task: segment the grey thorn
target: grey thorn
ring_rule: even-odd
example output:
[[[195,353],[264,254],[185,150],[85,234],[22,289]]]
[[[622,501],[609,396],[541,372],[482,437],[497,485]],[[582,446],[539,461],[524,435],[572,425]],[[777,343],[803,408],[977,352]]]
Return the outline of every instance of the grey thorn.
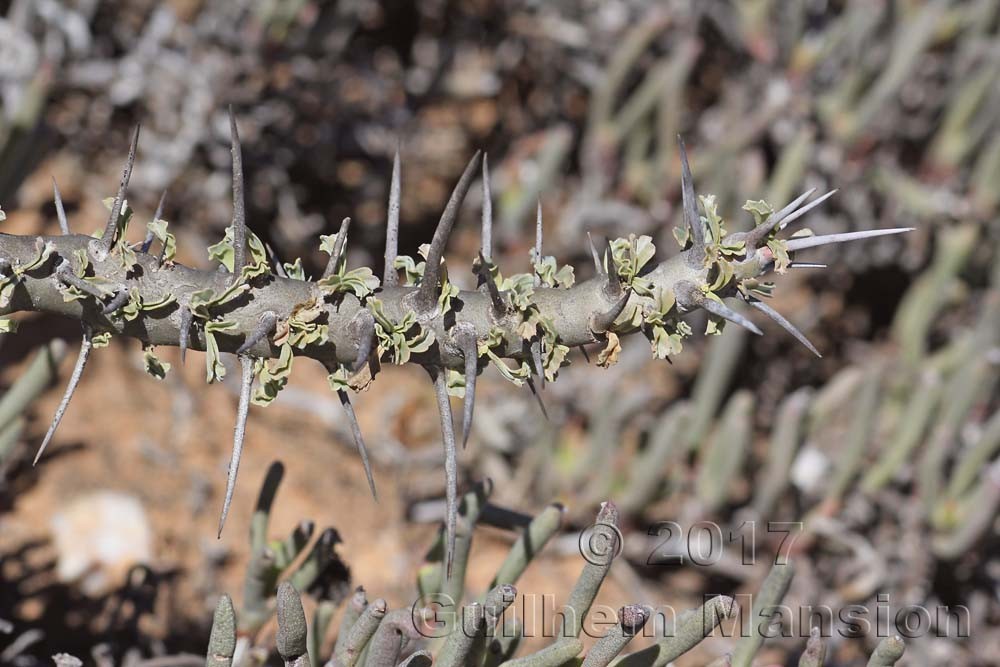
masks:
[[[789,252],[802,250],[810,248],[856,240],[899,234],[912,231],[916,228],[910,227],[906,228],[893,228],[877,230],[869,230],[790,239],[786,241],[786,247]]]
[[[344,409],[349,421],[354,441],[363,465],[372,496],[377,504],[378,498],[370,462],[365,442],[363,438],[359,423],[348,393],[344,390],[338,390],[338,397]]]
[[[433,312],[437,305],[439,283],[441,275],[441,263],[447,242],[458,216],[460,208],[475,176],[479,164],[481,153],[476,151],[457,183],[446,206],[433,236],[427,256],[425,272],[414,298],[413,304],[418,312],[424,314]]]
[[[785,218],[781,219],[777,229],[784,229],[790,224],[821,204],[839,191],[835,189],[826,193],[817,199],[809,203],[805,206],[792,212]]]
[[[219,522],[218,537],[220,538],[231,504],[234,491],[245,438],[246,424],[249,409],[253,380],[254,360],[242,354],[239,358],[242,372],[238,407],[235,427],[232,453],[228,469],[226,491],[223,507]]]
[[[60,229],[63,235],[67,235],[70,233],[66,214],[61,196],[55,177],[52,178],[54,201],[55,206]]]
[[[540,393],[536,387],[533,380],[530,377],[526,379],[526,383],[535,399],[543,415],[547,421],[550,421],[550,417],[543,399]]]
[[[587,231],[587,235],[596,273],[602,276],[606,275],[607,272],[602,261],[598,250],[597,249],[590,231]]]
[[[55,274],[58,281],[65,285],[74,287],[100,301],[105,297],[105,293],[92,284],[76,275],[73,271],[70,262],[63,257],[56,269]]]
[[[682,203],[685,221],[689,229],[695,248],[703,248],[705,244],[704,229],[697,208],[697,200],[685,145],[679,134],[677,138],[681,162],[682,176],[681,174]],[[697,256],[696,261],[700,262],[702,258]]]
[[[34,458],[32,466],[36,465],[53,437],[79,383],[88,360],[92,349],[92,330],[85,324],[80,350],[68,384],[48,430]]]
[[[815,188],[811,188],[799,196],[780,210],[771,214],[767,219],[757,226],[744,234],[748,240],[747,247],[747,252],[752,252],[763,238],[765,237],[782,222],[782,221],[815,192]]]
[[[137,123],[133,136],[125,166],[124,166],[119,188],[116,194],[104,233],[101,239],[101,243],[105,251],[109,251],[114,244],[118,221],[126,195],[128,185],[135,160],[140,129]]]
[[[595,313],[591,316],[590,321],[591,331],[596,334],[602,334],[607,332],[612,326],[616,318],[621,314],[631,295],[631,288],[624,290],[622,294],[612,306],[607,311]],[[581,345],[580,347],[586,357],[586,352]]]
[[[267,243],[264,244],[268,259],[274,268],[275,273],[282,278],[288,278],[288,275],[281,262],[271,245]]]
[[[400,219],[401,197],[401,169],[400,154],[398,146],[394,156],[391,178],[389,199],[387,215],[387,228],[384,258],[384,268],[383,285],[387,287],[394,287],[398,285],[398,272],[394,265],[398,252],[398,240]]]
[[[374,318],[370,311],[362,308],[349,325],[349,329],[357,342],[357,353],[350,370],[355,373],[362,369],[367,362],[374,348],[376,335]]]
[[[489,169],[488,164],[488,156],[484,153],[482,167],[483,199],[482,208],[481,239],[482,253],[487,259],[491,259],[492,255],[492,198]]]
[[[501,318],[507,313],[508,305],[492,277],[488,267],[490,260],[480,251],[479,258],[480,262],[479,269],[480,280],[486,287],[491,300],[493,315],[497,318]]]
[[[243,268],[246,264],[246,251],[247,237],[242,150],[234,110],[230,104],[229,112],[231,139],[233,213],[232,221],[233,229],[233,244],[234,252],[232,285],[240,280]]]
[[[438,405],[442,432],[442,439],[445,452],[446,498],[447,513],[446,520],[446,537],[445,548],[446,578],[451,578],[455,551],[458,502],[457,495],[457,456],[449,395],[447,389],[447,383],[445,373],[440,369],[429,369],[431,373]]]
[[[474,411],[476,380],[478,369],[478,343],[475,329],[470,325],[464,327],[461,323],[456,325],[452,336],[459,347],[464,357],[465,389],[465,396],[463,404],[462,437],[462,448],[465,449],[470,434]]]
[[[179,347],[181,364],[184,364],[190,336],[190,329],[193,323],[193,312],[187,304],[183,304],[180,308]]]
[[[344,252],[351,223],[351,217],[345,217],[342,221],[340,228],[339,228],[332,253],[321,277],[326,278],[336,273]]]
[[[275,312],[270,310],[262,313],[259,319],[257,327],[246,338],[244,342],[236,351],[236,355],[242,355],[249,351],[255,345],[275,331],[277,325],[278,317]]]
[[[822,263],[791,262],[789,265],[789,268],[796,269],[823,269],[828,268],[828,264]]]
[[[161,194],[156,210],[152,219],[154,222],[161,218],[167,192],[166,188]],[[150,231],[148,231],[141,246],[141,252],[147,254],[155,238],[154,234]],[[162,264],[163,258],[163,252],[161,252],[160,264]]]
[[[534,263],[540,262],[542,257],[543,229],[542,206],[539,198],[537,203],[536,214],[536,229],[534,251]],[[537,287],[541,285],[541,276],[537,273],[537,269],[533,266],[534,280],[534,285]]]
[[[747,302],[752,307],[763,313],[772,320],[784,329],[817,357],[822,358],[821,354],[802,332],[777,311],[769,305],[759,300],[751,300]]]
[[[529,345],[532,361],[536,374],[539,378],[539,388],[544,390],[545,384],[544,368],[542,358],[541,342],[537,335],[536,335]]]
[[[119,288],[115,295],[102,309],[102,314],[107,315],[115,312],[127,304],[129,300],[129,290],[125,286]]]
[[[725,304],[706,297],[697,302],[697,306],[712,314],[738,325],[758,335],[763,335],[763,332],[750,320],[742,314],[732,309]]]

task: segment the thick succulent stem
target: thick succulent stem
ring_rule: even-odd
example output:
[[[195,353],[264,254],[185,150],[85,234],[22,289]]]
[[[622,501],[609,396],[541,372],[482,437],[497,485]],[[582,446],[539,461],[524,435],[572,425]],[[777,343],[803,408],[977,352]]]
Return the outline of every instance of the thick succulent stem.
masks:
[[[205,663],[206,667],[231,667],[236,647],[236,619],[233,604],[229,596],[224,593],[218,601],[214,615]]]

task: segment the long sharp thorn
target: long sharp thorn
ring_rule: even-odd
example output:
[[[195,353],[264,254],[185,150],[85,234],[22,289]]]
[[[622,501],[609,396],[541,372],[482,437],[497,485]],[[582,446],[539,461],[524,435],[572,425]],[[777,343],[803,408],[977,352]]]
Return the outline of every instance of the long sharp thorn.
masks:
[[[891,228],[887,229],[860,231],[790,239],[786,241],[786,247],[789,252],[827,245],[883,236],[899,234],[913,231],[914,228]]]
[[[606,241],[607,271],[607,280],[605,288],[605,293],[609,295],[619,295],[622,290],[622,286],[621,279],[616,268],[613,253],[610,237]]]
[[[239,355],[242,373],[238,408],[234,433],[234,439],[232,452],[228,470],[225,497],[218,529],[218,536],[220,539],[231,504],[235,488],[237,475],[244,443],[247,417],[249,409],[254,373],[254,361],[250,356]]]
[[[809,203],[800,209],[796,210],[783,219],[778,226],[779,230],[784,229],[790,224],[824,202],[839,190],[835,189],[828,192],[817,199]]]
[[[528,378],[526,382],[540,409],[547,422],[550,418],[546,406],[540,393],[537,389],[532,379]]]
[[[445,455],[446,495],[447,516],[446,521],[446,538],[445,547],[446,578],[450,578],[452,574],[456,539],[456,529],[458,504],[457,495],[457,455],[450,403],[445,373],[439,369],[432,369],[432,374],[439,411]]]
[[[827,264],[821,263],[793,262],[789,263],[789,268],[796,269],[823,269],[827,268]]]
[[[88,360],[92,349],[92,333],[89,327],[85,326],[80,350],[68,384],[48,430],[34,458],[32,466],[36,465],[52,439],[70,402],[79,383]]]
[[[542,206],[540,200],[537,202],[536,217],[536,229],[533,264],[541,262],[542,253],[543,231]],[[541,278],[537,271],[537,268],[534,269],[534,283],[536,287],[541,285]]]
[[[115,312],[129,302],[129,292],[127,288],[121,287],[112,299],[102,309],[102,314],[107,315]]]
[[[585,346],[580,344],[579,348],[586,362],[589,364],[591,363],[591,360]]]
[[[236,351],[236,355],[243,355],[263,339],[275,331],[278,319],[277,313],[271,311],[265,311],[260,317],[256,328],[246,338],[244,342]]]
[[[165,199],[167,192],[165,189],[161,194],[156,210],[152,219],[154,223],[162,217],[162,216]],[[141,253],[148,253],[149,250],[155,238],[152,231],[147,231],[147,233],[142,244],[141,249]],[[161,251],[161,258],[160,263],[162,264],[163,253]]]
[[[703,298],[698,304],[698,306],[710,313],[729,321],[746,329],[758,335],[763,335],[763,332],[750,320],[745,316],[726,305],[717,301],[707,298]]]
[[[57,185],[55,177],[52,178],[54,201],[60,229],[63,235],[67,235],[70,233],[68,225],[68,221],[59,189]]]
[[[242,155],[242,150],[235,115],[231,105],[229,111],[231,138],[233,215],[232,221],[233,231],[233,243],[234,253],[232,283],[234,284],[241,279],[242,270],[246,264],[246,252],[247,236]]]
[[[354,408],[348,393],[343,390],[338,390],[338,396],[350,423],[353,438],[364,468],[367,479],[373,499],[378,502],[377,492],[366,446]]]
[[[799,196],[780,210],[771,214],[764,222],[747,232],[747,252],[751,253],[769,233],[770,233],[789,215],[795,211],[805,200],[815,192],[815,188],[811,188]]]
[[[118,219],[121,213],[136,155],[137,145],[141,126],[137,125],[134,132],[127,159],[122,175],[119,188],[113,203],[110,215],[101,240],[105,250],[110,250],[115,241]]]
[[[491,301],[493,313],[496,317],[502,317],[506,312],[507,306],[499,289],[492,277],[488,268],[489,261],[480,251],[479,258],[480,262],[479,267],[479,277],[482,284],[486,285]]]
[[[367,362],[374,347],[375,339],[376,335],[374,318],[368,310],[362,310],[353,324],[354,332],[356,334],[358,346],[355,359],[351,367],[351,371],[355,373],[361,370]]]
[[[492,257],[492,199],[490,177],[488,163],[488,157],[484,153],[482,167],[483,196],[482,213],[481,236],[482,255],[490,261]]]
[[[66,259],[62,259],[55,272],[55,276],[62,284],[73,287],[99,300],[105,298],[105,293],[91,283],[75,274],[70,264]]]
[[[541,341],[536,337],[530,344],[530,351],[535,372],[539,379],[539,388],[544,390],[545,384],[544,368],[542,360]]]
[[[601,259],[599,251],[597,249],[596,245],[590,232],[588,230],[587,235],[596,272],[599,275],[604,276],[607,272]]]
[[[276,274],[282,278],[288,278],[287,273],[271,245],[266,242],[264,245],[269,261],[273,267]]]
[[[697,210],[697,203],[693,181],[685,145],[682,138],[678,136],[678,143],[681,161],[682,177],[682,202],[685,220],[692,237],[694,247],[703,247],[705,243],[703,226]]]
[[[466,448],[471,429],[474,411],[476,382],[478,367],[478,345],[474,329],[470,327],[457,332],[454,337],[460,348],[464,358],[465,390],[465,396],[463,406],[462,437],[462,449]]]
[[[628,301],[631,295],[631,289],[627,289],[607,311],[596,313],[591,316],[590,323],[591,330],[595,333],[600,334],[607,332],[612,326],[615,320],[621,313]]]
[[[387,228],[384,258],[384,267],[383,286],[394,287],[398,285],[398,272],[394,265],[398,252],[398,241],[401,201],[401,171],[400,154],[398,146],[394,156],[391,178],[387,218]]]
[[[415,297],[414,306],[422,313],[431,312],[437,306],[438,286],[441,276],[441,262],[447,242],[458,216],[460,208],[475,176],[479,165],[481,154],[478,150],[468,164],[454,189],[436,228],[427,256],[425,272]]]
[[[179,343],[180,357],[182,365],[184,364],[190,336],[190,329],[193,323],[193,313],[187,305],[182,305],[180,313]]]
[[[328,277],[336,273],[340,264],[345,248],[351,224],[351,217],[345,217],[342,221],[341,225],[338,231],[333,250],[321,278]]]
[[[753,300],[748,302],[750,306],[758,310],[766,315],[789,333],[816,356],[822,358],[821,354],[802,332],[777,311],[769,305],[761,301]]]

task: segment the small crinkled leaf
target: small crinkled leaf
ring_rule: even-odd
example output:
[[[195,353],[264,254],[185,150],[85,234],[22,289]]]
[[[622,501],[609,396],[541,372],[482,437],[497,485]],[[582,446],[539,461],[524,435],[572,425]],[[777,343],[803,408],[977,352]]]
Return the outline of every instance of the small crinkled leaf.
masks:
[[[687,226],[673,227],[673,235],[678,244],[682,249],[685,248],[690,240],[690,231]]]
[[[619,337],[613,332],[606,332],[607,342],[606,346],[602,349],[598,355],[597,362],[599,366],[606,368],[617,363],[621,348]]]
[[[161,361],[156,355],[154,350],[154,346],[144,346],[144,365],[145,371],[156,379],[161,380],[165,378],[171,367],[170,363]]]
[[[466,390],[465,376],[462,372],[452,369],[447,369],[446,380],[447,391],[449,395],[459,398],[464,398]]]
[[[318,281],[317,285],[324,294],[331,295],[350,292],[360,299],[365,297],[372,293],[381,283],[369,267],[361,267],[347,272],[343,266],[339,271]]]
[[[671,333],[663,326],[655,325],[650,327],[646,330],[646,334],[650,342],[653,355],[658,359],[664,359],[679,354],[682,349],[682,342],[683,336],[678,333]]]
[[[147,223],[147,230],[163,245],[162,259],[164,264],[172,264],[176,253],[176,240],[173,234],[168,231],[169,223],[165,220],[157,219]]]
[[[546,346],[546,355],[544,361],[544,371],[547,381],[554,382],[557,377],[559,369],[566,363],[566,359],[569,352],[568,346],[560,344]]]
[[[283,267],[288,278],[296,280],[304,281],[308,280],[303,267],[301,258],[297,258],[293,263],[283,263]]]
[[[281,345],[279,355],[276,359],[256,360],[255,367],[258,384],[251,398],[251,402],[257,405],[266,406],[272,402],[286,385],[290,376],[294,359],[293,350],[290,344]]]
[[[412,257],[405,255],[398,255],[394,261],[394,268],[404,270],[404,285],[409,286],[414,286],[418,284],[422,278],[426,267],[426,263],[422,261],[417,263]]]
[[[0,318],[0,333],[13,333],[17,331],[18,327],[18,322],[12,319],[8,318]]]
[[[15,262],[12,267],[12,272],[18,281],[24,274],[40,267],[48,261],[55,249],[54,244],[37,236],[35,244],[36,254],[31,261],[25,264]]]
[[[345,391],[351,388],[349,382],[348,374],[345,367],[341,366],[337,371],[328,375],[327,378],[330,389],[336,392],[341,391]]]
[[[767,241],[767,246],[771,252],[774,258],[775,271],[780,274],[784,274],[790,264],[790,259],[786,243],[783,239],[773,238]]]
[[[702,218],[707,227],[708,235],[706,242],[710,244],[717,244],[721,242],[726,233],[723,220],[717,211],[717,201],[715,195],[703,195],[698,197],[705,214]]]
[[[220,381],[225,377],[226,371],[225,367],[221,360],[221,355],[215,335],[217,333],[223,333],[236,329],[236,323],[231,321],[207,321],[204,326],[206,342],[206,382],[211,383]]]
[[[566,265],[559,268],[555,256],[545,256],[532,264],[535,272],[539,277],[541,284],[547,287],[554,288],[556,287],[565,288],[571,287],[575,281],[575,276],[573,266]]]
[[[100,348],[107,347],[110,343],[112,335],[110,332],[105,331],[103,332],[94,333],[91,337],[91,343],[93,348]]]
[[[774,211],[773,207],[764,200],[747,200],[741,209],[748,212],[753,216],[754,222],[754,226],[759,226],[769,218]]]
[[[266,249],[262,241],[253,232],[247,229],[247,263],[241,271],[241,277],[243,281],[261,275],[269,273]],[[234,249],[233,226],[226,227],[224,239],[208,248],[209,258],[223,264],[231,274],[234,270],[235,253]]]

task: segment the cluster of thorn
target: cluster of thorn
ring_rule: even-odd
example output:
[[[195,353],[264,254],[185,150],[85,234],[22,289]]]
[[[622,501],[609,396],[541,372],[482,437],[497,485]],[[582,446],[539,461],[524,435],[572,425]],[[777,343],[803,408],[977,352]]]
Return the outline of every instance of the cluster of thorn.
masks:
[[[227,242],[231,239],[231,273],[223,285],[217,272],[194,270],[172,262],[172,236],[151,230],[135,248],[124,240],[130,210],[122,213],[140,132],[136,129],[108,221],[100,238],[71,234],[59,193],[55,187],[56,210],[63,236],[31,238],[0,234],[0,314],[26,309],[78,317],[83,327],[83,342],[65,393],[36,457],[36,462],[52,438],[81,377],[93,347],[115,332],[139,338],[147,345],[170,344],[180,347],[182,362],[187,348],[198,344],[216,363],[220,347],[237,355],[242,372],[234,440],[219,528],[220,536],[233,497],[255,377],[262,378],[263,361],[287,353],[287,371],[294,356],[312,356],[324,364],[347,415],[374,496],[375,485],[348,389],[364,388],[392,343],[396,323],[407,321],[423,333],[418,344],[394,361],[418,363],[428,371],[435,389],[443,437],[447,491],[447,572],[451,572],[458,498],[456,440],[449,396],[449,371],[465,375],[461,443],[468,441],[474,411],[476,378],[489,360],[513,359],[522,363],[523,378],[533,390],[564,363],[567,350],[597,342],[617,346],[618,335],[640,330],[651,336],[666,315],[677,316],[700,308],[710,314],[710,332],[727,321],[762,334],[754,323],[722,301],[738,295],[818,354],[815,348],[792,324],[757,297],[770,292],[757,278],[770,270],[798,266],[788,258],[789,253],[827,244],[908,231],[895,229],[777,239],[774,235],[830,196],[831,192],[807,204],[811,190],[778,211],[756,207],[757,224],[747,232],[725,234],[714,211],[712,198],[700,198],[706,216],[700,216],[684,144],[680,142],[683,214],[682,251],[656,265],[645,265],[655,249],[648,243],[649,257],[628,264],[616,247],[635,253],[635,239],[608,241],[603,255],[592,245],[596,277],[571,286],[542,284],[537,268],[542,258],[542,225],[539,211],[534,252],[536,271],[530,288],[521,294],[534,316],[525,334],[525,307],[516,305],[513,292],[503,289],[492,261],[492,214],[487,161],[477,152],[462,174],[444,210],[427,251],[422,277],[417,285],[399,285],[397,250],[400,206],[400,159],[395,156],[389,199],[384,272],[380,285],[367,269],[345,273],[345,247],[350,220],[344,219],[319,282],[290,275],[290,265],[270,267],[267,259],[253,261],[255,236],[247,231],[241,146],[236,121],[230,110],[233,172],[233,216]],[[480,282],[478,290],[459,290],[448,284],[443,258],[446,244],[481,164],[483,178],[482,249],[475,267]],[[252,313],[252,325],[196,317],[193,299],[196,288],[211,295],[202,305]],[[130,328],[119,318],[135,292],[146,288],[159,313],[141,320],[143,326]],[[277,343],[278,334],[308,305],[313,336],[294,346]],[[66,290],[93,302],[67,306]],[[155,237],[164,243],[158,256],[149,253]],[[613,364],[616,353],[605,350],[600,361]],[[83,275],[89,268],[104,285],[99,286]],[[169,284],[149,287],[146,277]],[[160,223],[163,198],[153,223]],[[73,266],[73,256],[82,258],[83,266]]]

